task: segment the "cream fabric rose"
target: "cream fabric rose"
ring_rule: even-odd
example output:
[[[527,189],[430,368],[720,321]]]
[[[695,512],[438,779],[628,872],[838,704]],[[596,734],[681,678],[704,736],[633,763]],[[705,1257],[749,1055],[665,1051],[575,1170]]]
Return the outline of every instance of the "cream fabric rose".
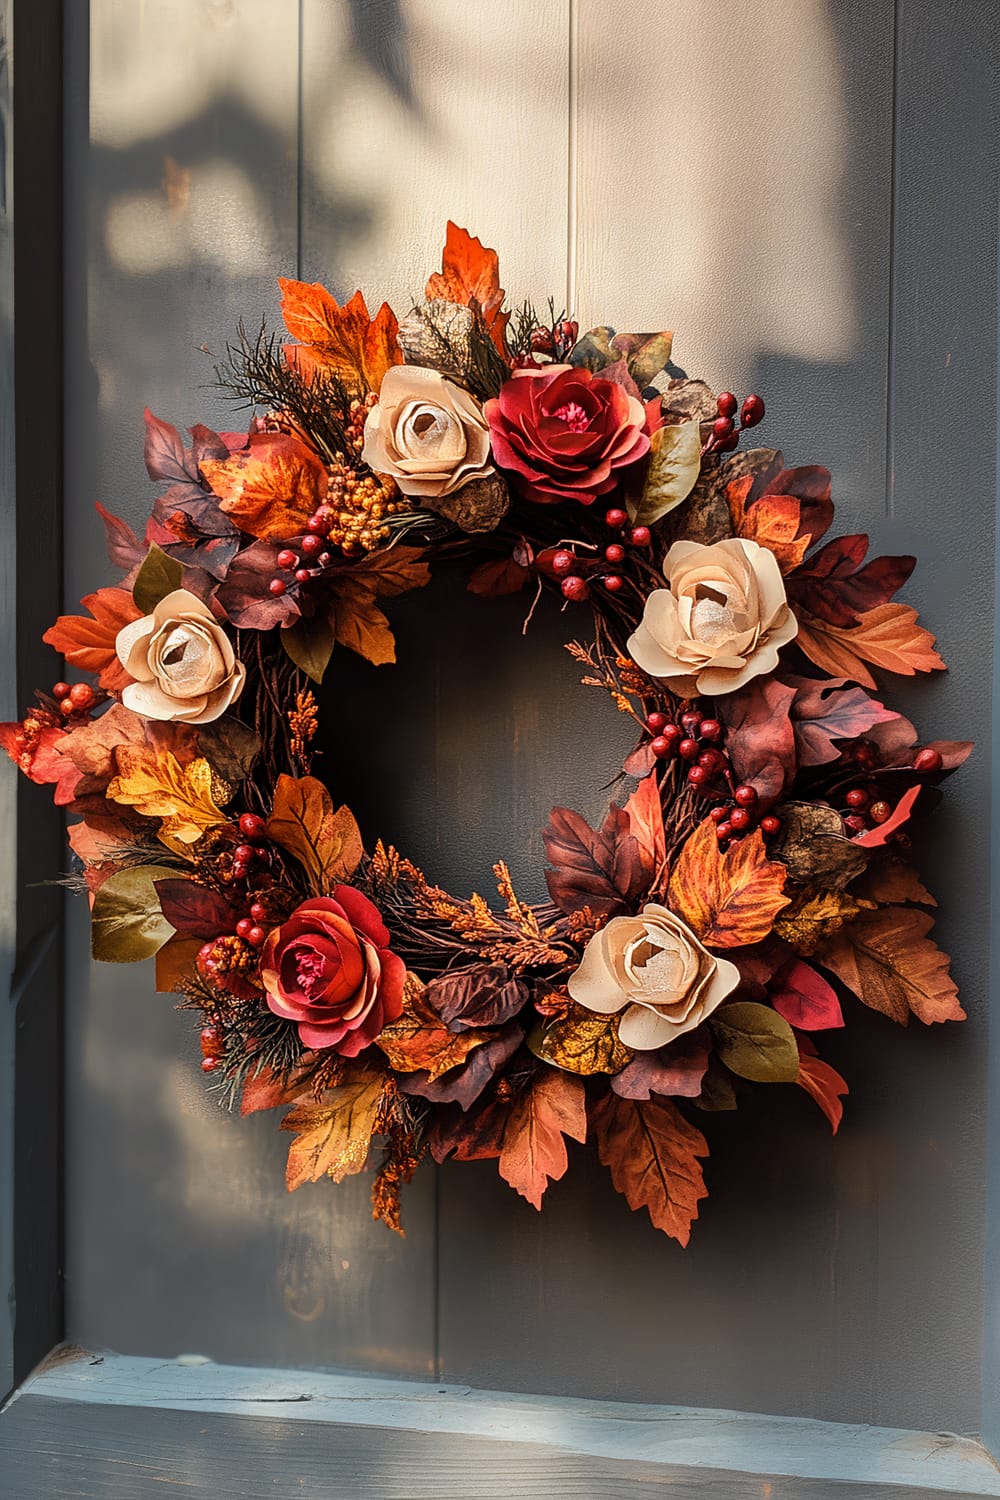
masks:
[[[387,371],[381,385],[378,403],[366,418],[362,459],[377,473],[391,476],[405,495],[433,498],[453,493],[472,480],[484,478],[493,472],[488,427],[480,405],[470,394],[432,369],[397,364]]]
[[[651,676],[664,679],[670,691],[679,696],[716,695],[734,691],[759,674],[770,672],[777,666],[779,649],[797,635],[798,623],[788,604],[779,565],[773,553],[750,540],[727,539],[711,546],[680,540],[669,549],[662,568],[669,588],[655,590],[646,600],[642,621],[628,641],[628,649],[636,663]]]
[[[608,1015],[623,1012],[617,1030],[622,1043],[637,1050],[658,1049],[698,1026],[740,982],[737,966],[708,952],[684,922],[665,907],[649,902],[639,915],[613,918],[588,941],[581,963],[568,981],[570,997],[589,1010]]]
[[[122,699],[126,707],[148,719],[206,723],[219,718],[242,691],[246,669],[236,658],[227,634],[201,599],[181,588],[170,593],[156,605],[153,613],[125,626],[115,638],[118,657],[134,681],[123,689]]]

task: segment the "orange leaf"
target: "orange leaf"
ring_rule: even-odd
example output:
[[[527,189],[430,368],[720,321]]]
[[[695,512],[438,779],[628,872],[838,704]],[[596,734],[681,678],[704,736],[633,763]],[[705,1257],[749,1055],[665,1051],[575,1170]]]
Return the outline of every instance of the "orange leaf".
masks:
[[[811,1095],[830,1122],[833,1134],[836,1135],[843,1116],[843,1104],[840,1097],[849,1093],[847,1082],[834,1068],[819,1058],[800,1051],[800,1065],[797,1083]]]
[[[934,636],[917,622],[917,610],[901,603],[888,603],[861,613],[854,627],[838,627],[798,609],[799,629],[796,642],[815,664],[834,677],[851,679],[869,688],[876,688],[876,682],[863,663],[867,662],[901,675],[944,669],[944,663],[936,650]]]
[[[115,587],[105,587],[83,598],[81,602],[94,618],[64,614],[43,634],[43,640],[63,655],[67,663],[83,671],[97,673],[100,686],[109,692],[118,692],[132,680],[125,671],[116,654],[115,641],[119,631],[127,624],[141,617],[141,612],[134,602],[130,591]]]
[[[297,1133],[297,1139],[290,1145],[286,1171],[286,1184],[289,1191],[325,1175],[337,1182],[364,1169],[367,1159],[383,1088],[383,1074],[363,1067],[357,1075],[326,1093],[321,1101],[299,1104],[283,1117],[280,1129]]]
[[[309,1084],[310,1070],[307,1065],[295,1069],[287,1075],[277,1073],[269,1067],[265,1067],[258,1073],[246,1079],[241,1093],[240,1114],[244,1116],[290,1103],[304,1091]]]
[[[699,1158],[708,1156],[708,1146],[703,1135],[686,1120],[674,1104],[667,1099],[625,1100],[610,1092],[592,1109],[591,1120],[596,1132],[599,1158],[609,1168],[615,1189],[624,1195],[633,1211],[645,1206],[654,1225],[686,1247],[690,1238],[691,1225],[698,1216],[698,1202],[707,1196]]]
[[[564,1137],[569,1136],[581,1143],[586,1140],[587,1128],[585,1087],[579,1077],[549,1069],[537,1075],[516,1099],[505,1127],[498,1171],[504,1180],[539,1211],[549,1181],[561,1179],[568,1167],[568,1155]]]
[[[660,793],[656,773],[652,772],[642,779],[625,804],[624,810],[629,820],[629,827],[648,863],[654,871],[659,871],[666,859],[666,842]]]
[[[732,846],[726,854],[720,852],[713,822],[707,818],[696,828],[683,847],[671,875],[669,890],[670,909],[683,918],[707,946],[724,948],[746,946],[762,941],[771,931],[778,913],[790,903],[783,893],[785,866],[767,859],[762,836],[758,830]]]
[[[264,540],[286,539],[303,531],[309,518],[327,497],[327,471],[315,453],[297,437],[282,433],[255,433],[250,436],[247,447],[222,460],[202,459],[200,466],[203,475],[220,501],[220,506],[245,533]]]
[[[393,663],[395,659],[395,640],[386,617],[375,601],[382,597],[392,597],[426,584],[431,576],[421,549],[397,546],[373,553],[332,576],[331,622],[337,643],[348,647],[376,665]]]
[[[183,981],[191,978],[194,971],[197,955],[204,943],[204,938],[174,935],[157,952],[155,958],[155,993],[180,993]]]
[[[403,1010],[398,1020],[385,1027],[376,1039],[376,1044],[388,1059],[391,1066],[399,1072],[427,1071],[431,1082],[463,1062],[471,1051],[497,1034],[481,1029],[471,1029],[455,1034],[450,1033],[425,998],[426,987],[414,974],[407,974],[404,987]]]
[[[319,896],[327,895],[336,884],[350,879],[362,858],[363,846],[356,819],[345,805],[335,811],[331,796],[324,783],[310,776],[295,778],[283,773],[278,778],[267,828],[267,835],[296,858],[307,875],[312,893]]]
[[[499,284],[498,256],[494,250],[485,248],[479,240],[449,220],[447,227],[446,242],[442,257],[442,271],[431,275],[426,285],[425,296],[429,299],[441,299],[465,306],[477,304],[485,323],[498,350],[506,358],[504,331],[510,315],[500,311],[505,295]]]
[[[378,391],[383,377],[391,366],[402,362],[402,354],[397,341],[397,318],[384,302],[374,319],[370,318],[363,294],[359,291],[342,307],[320,283],[309,284],[279,277],[282,294],[282,314],[288,331],[301,343],[297,346],[285,346],[286,357],[307,381],[317,370],[330,373],[349,385],[367,391]]]
[[[783,572],[789,572],[801,563],[812,540],[810,535],[798,536],[801,523],[801,503],[796,497],[783,496],[763,496],[746,511],[739,525],[738,535],[772,551],[776,557]]]
[[[905,1026],[911,1012],[926,1024],[965,1019],[954,982],[949,975],[949,959],[927,935],[934,924],[931,915],[911,907],[892,906],[865,912],[834,934],[814,955],[815,960],[829,969],[865,1004]]]

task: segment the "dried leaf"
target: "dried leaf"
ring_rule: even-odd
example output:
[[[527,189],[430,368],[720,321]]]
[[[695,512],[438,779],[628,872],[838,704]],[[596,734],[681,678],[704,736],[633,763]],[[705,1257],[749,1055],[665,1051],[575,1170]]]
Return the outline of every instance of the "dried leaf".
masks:
[[[820,679],[786,676],[785,681],[796,692],[790,711],[800,765],[804,767],[826,764],[837,759],[841,752],[833,740],[850,740],[862,737],[874,726],[901,717],[869,696],[862,688],[850,685],[846,678]]]
[[[335,1183],[363,1170],[368,1157],[374,1127],[383,1089],[383,1074],[365,1067],[351,1078],[328,1092],[320,1102],[300,1103],[282,1118],[281,1129],[295,1133],[297,1137],[290,1146],[286,1171],[286,1184],[290,1192],[306,1182],[329,1176]]]
[[[564,912],[571,913],[587,906],[596,915],[613,915],[629,909],[649,887],[653,872],[630,828],[629,817],[613,804],[600,831],[592,829],[580,815],[565,808],[554,808],[542,836],[547,857],[553,868],[546,871],[546,881],[551,898]]]
[[[718,1054],[723,1063],[736,1075],[757,1082],[792,1082],[798,1078],[799,1057],[794,1034],[788,1022],[770,1007],[749,1000],[721,1005],[710,1017],[709,1023],[715,1036]]]
[[[811,966],[795,959],[778,973],[768,994],[773,1007],[792,1027],[805,1031],[836,1029],[844,1025],[840,1004],[835,992],[826,980]]]
[[[402,1093],[416,1095],[436,1104],[457,1104],[463,1112],[470,1110],[488,1085],[517,1051],[524,1036],[523,1028],[513,1023],[509,1023],[498,1032],[489,1033],[493,1038],[475,1047],[460,1066],[451,1069],[441,1077],[432,1080],[428,1071],[410,1073],[397,1080]],[[432,1133],[431,1143],[434,1150],[434,1137]]]
[[[405,980],[402,1012],[398,1020],[385,1027],[376,1039],[376,1044],[387,1058],[392,1068],[403,1073],[423,1072],[430,1083],[461,1064],[472,1050],[491,1039],[491,1032],[470,1028],[458,1034],[449,1031],[429,1002],[424,984],[411,972]]]
[[[787,573],[800,566],[811,540],[810,535],[800,535],[801,517],[801,506],[799,501],[791,495],[765,495],[744,512],[737,528],[737,535],[768,549],[775,555],[782,572]],[[745,494],[752,487],[752,478],[748,476],[730,487],[730,497],[741,489]]]
[[[469,591],[482,597],[496,598],[514,594],[521,591],[531,576],[530,569],[521,565],[512,558],[501,558],[480,564],[471,573],[467,587]]]
[[[205,479],[218,499],[222,509],[244,533],[266,541],[286,540],[302,533],[309,518],[327,497],[327,471],[318,456],[299,438],[287,433],[251,433],[246,447],[224,460],[204,460],[201,467]]]
[[[775,925],[775,933],[800,954],[810,955],[830,936],[859,914],[861,906],[853,896],[836,889],[815,889],[808,887],[796,893],[791,905],[781,914]]]
[[[528,993],[525,983],[514,976],[505,963],[471,965],[463,969],[452,970],[428,983],[424,998],[448,1030],[457,1033],[475,1028],[501,1025],[514,1018],[524,1006]]]
[[[226,715],[209,723],[197,726],[197,748],[210,762],[215,773],[228,783],[234,784],[250,776],[262,749],[261,739],[257,732],[232,715]]]
[[[757,830],[722,854],[711,819],[705,819],[685,842],[670,877],[669,906],[683,918],[706,946],[724,948],[746,946],[762,941],[772,929],[776,916],[789,903],[783,892],[785,867],[768,859],[761,834]]]
[[[144,456],[148,475],[152,480],[169,482],[190,481],[198,476],[189,469],[183,442],[177,429],[171,424],[155,417],[147,406],[144,410],[145,434]]]
[[[240,1103],[240,1115],[245,1116],[290,1103],[302,1094],[308,1086],[311,1070],[307,1064],[296,1068],[289,1074],[280,1074],[267,1067],[247,1078],[243,1086]]]
[[[935,907],[939,904],[922,882],[916,870],[901,859],[890,856],[882,859],[870,861],[868,868],[852,885],[852,894],[882,904],[902,904],[909,902]]]
[[[142,816],[161,819],[158,837],[165,847],[184,855],[209,829],[226,823],[228,819],[215,803],[212,794],[212,768],[202,756],[183,766],[170,751],[144,746],[119,746],[116,754],[117,774],[107,786],[107,799],[134,807]]]
[[[63,615],[43,634],[43,640],[61,654],[69,664],[82,671],[97,673],[100,686],[109,692],[118,692],[131,680],[118,659],[115,643],[119,630],[141,616],[129,590],[109,586],[85,597],[80,601],[93,617]]]
[[[651,434],[649,458],[642,493],[637,502],[629,500],[628,506],[633,525],[651,526],[688,498],[697,480],[701,465],[701,438],[698,423],[686,422],[678,425],[660,427]]]
[[[571,1002],[566,1013],[529,1036],[528,1047],[540,1059],[568,1072],[584,1076],[619,1073],[629,1062],[634,1053],[618,1039],[618,1017],[597,1014]]]
[[[329,619],[322,615],[316,615],[309,617],[301,616],[289,626],[281,630],[280,639],[283,647],[290,660],[304,672],[314,683],[321,684],[335,644],[334,629]]]
[[[832,677],[851,679],[866,687],[875,689],[876,683],[864,662],[901,675],[911,676],[916,673],[944,669],[944,663],[934,647],[934,636],[917,622],[917,611],[908,605],[888,603],[862,613],[853,627],[840,628],[798,609],[799,627],[797,643],[813,662]]]
[[[158,545],[151,545],[134,581],[132,595],[137,612],[136,618],[152,612],[160,601],[172,592],[180,588],[183,580],[183,569],[180,563],[167,555]]]
[[[754,785],[763,811],[780,798],[794,780],[796,768],[796,740],[789,714],[795,698],[795,690],[771,678],[759,677],[725,699],[719,708],[727,726],[726,748],[739,782]]]
[[[843,1115],[843,1105],[840,1098],[850,1093],[847,1082],[834,1068],[819,1058],[802,1051],[800,1055],[800,1068],[797,1082],[816,1102],[831,1124],[832,1132],[836,1136]]]
[[[266,835],[296,858],[304,870],[312,895],[326,895],[336,884],[349,880],[357,868],[363,853],[361,836],[355,818],[345,805],[335,811],[330,793],[322,782],[311,776],[296,778],[282,773],[278,778]]]
[[[862,566],[868,547],[868,535],[857,534],[833,540],[820,549],[788,581],[788,595],[819,619],[840,627],[852,627],[860,614],[889,602],[909,578],[915,565],[913,556],[878,557]]]
[[[132,963],[151,957],[173,934],[173,929],[162,914],[155,884],[157,880],[172,877],[177,872],[168,866],[138,865],[118,871],[107,878],[96,893],[91,913],[91,952],[95,959],[112,962]]]
[[[111,563],[127,574],[146,556],[147,546],[140,541],[127,523],[107,510],[100,502],[95,502],[95,507],[101,517],[105,530],[107,555]]]
[[[441,272],[432,274],[426,284],[425,297],[430,300],[438,298],[464,306],[472,306],[478,309],[500,354],[507,358],[504,332],[510,315],[501,311],[505,293],[499,284],[498,256],[495,251],[484,247],[479,239],[473,237],[464,229],[448,221]]]
[[[170,938],[155,954],[155,993],[182,993],[185,981],[189,980],[194,972],[198,953],[203,943],[202,939],[177,935]]]
[[[653,1094],[661,1096],[680,1096],[696,1098],[700,1095],[709,1061],[709,1048],[700,1033],[680,1039],[669,1047],[656,1052],[637,1053],[626,1067],[611,1079],[611,1088],[619,1097],[646,1100]]]
[[[425,585],[429,581],[430,573],[421,549],[401,546],[379,550],[330,575],[333,596],[331,619],[337,643],[348,647],[377,665],[395,662],[395,642],[386,617],[374,602],[378,598],[392,597]]]
[[[565,1136],[584,1143],[587,1132],[586,1097],[583,1084],[568,1073],[546,1070],[538,1073],[515,1100],[504,1128],[499,1163],[500,1176],[539,1211],[549,1182],[560,1179],[569,1167]]]
[[[363,294],[359,291],[342,307],[320,283],[309,284],[279,277],[282,294],[282,315],[289,333],[301,342],[299,346],[285,346],[286,357],[307,381],[318,371],[334,375],[349,386],[364,391],[378,391],[385,373],[391,366],[402,363],[402,353],[397,339],[398,323],[392,311],[384,302],[373,320],[370,316]]]
[[[609,1092],[590,1111],[601,1162],[609,1168],[615,1189],[624,1195],[632,1210],[646,1208],[653,1224],[686,1247],[690,1239],[691,1225],[698,1216],[698,1201],[707,1196],[699,1158],[709,1155],[704,1135],[686,1120],[675,1105],[666,1099],[643,1101],[624,1100]]]
[[[652,871],[658,871],[666,860],[666,841],[661,797],[657,776],[650,773],[642,779],[625,804],[624,810],[629,822],[629,827],[639,846],[642,857]]]
[[[911,907],[887,907],[861,913],[857,920],[841,929],[817,952],[816,959],[835,974],[865,1004],[905,1026],[911,1012],[926,1024],[966,1018],[957,998],[957,988],[949,974],[949,959],[927,935],[934,924],[931,915]]]
[[[375,602],[373,595],[363,587],[355,588],[346,583],[340,587],[332,602],[332,620],[336,643],[349,648],[376,666],[395,663],[395,639],[385,615]]]
[[[718,415],[717,396],[703,380],[674,379],[669,381],[661,397],[661,409],[664,419],[669,422],[681,422],[690,421],[697,424],[713,422]]]
[[[787,868],[789,879],[801,885],[812,885],[841,890],[864,869],[867,859],[866,851],[844,835],[842,819],[835,809],[825,805],[803,802],[787,802],[781,808],[782,830],[772,844],[772,850]]]

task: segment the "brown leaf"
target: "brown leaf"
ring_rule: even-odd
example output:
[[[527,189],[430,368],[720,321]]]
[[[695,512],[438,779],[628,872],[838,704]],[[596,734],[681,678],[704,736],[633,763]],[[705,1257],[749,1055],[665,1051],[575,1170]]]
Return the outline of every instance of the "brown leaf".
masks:
[[[939,904],[923,884],[916,870],[902,860],[891,856],[882,859],[871,861],[868,868],[852,886],[852,894],[882,904],[903,904],[909,902],[934,907]]]
[[[317,455],[297,437],[283,433],[252,433],[246,447],[224,460],[203,459],[201,466],[205,479],[219,499],[221,508],[242,531],[257,538],[275,541],[290,538],[303,531],[309,518],[327,495],[327,471]]]
[[[862,688],[850,685],[846,679],[815,679],[787,676],[784,681],[796,691],[790,711],[800,766],[813,766],[826,764],[837,759],[841,752],[833,741],[855,739],[863,736],[877,724],[899,719],[898,715],[870,697]]]
[[[281,1121],[281,1130],[295,1132],[297,1137],[290,1146],[286,1171],[286,1185],[290,1192],[305,1183],[328,1175],[335,1183],[363,1170],[368,1157],[375,1122],[383,1090],[384,1074],[363,1066],[351,1078],[328,1092],[321,1101],[298,1103]]]
[[[587,1133],[586,1098],[584,1087],[580,1080],[564,1072],[545,1070],[538,1073],[515,1100],[504,1129],[499,1164],[500,1176],[539,1211],[549,1182],[560,1179],[568,1168],[566,1135],[583,1144]]]
[[[887,907],[862,913],[857,920],[841,929],[816,953],[816,960],[832,971],[865,1004],[905,1026],[911,1012],[926,1024],[966,1018],[958,1000],[957,987],[949,975],[949,959],[927,935],[934,924],[931,915],[911,907]]]
[[[468,1029],[458,1034],[448,1031],[428,1000],[426,988],[416,975],[409,973],[404,984],[403,1009],[399,1019],[384,1028],[375,1041],[394,1069],[403,1073],[425,1072],[430,1083],[462,1063],[473,1049],[492,1039],[492,1032],[480,1029]]]
[[[275,790],[272,812],[267,825],[267,836],[295,857],[306,873],[312,894],[325,896],[337,883],[349,880],[361,860],[363,847],[357,823],[347,806],[343,806],[335,811],[330,793],[322,782],[311,776],[296,778],[281,773]]]
[[[611,1088],[618,1097],[645,1100],[652,1094],[696,1098],[700,1095],[709,1060],[709,1047],[700,1032],[683,1037],[669,1047],[656,1052],[643,1052],[636,1054],[628,1065],[611,1080]]]
[[[435,1104],[457,1104],[463,1112],[471,1109],[488,1085],[517,1051],[524,1036],[522,1028],[515,1023],[509,1023],[498,1031],[490,1032],[491,1038],[473,1049],[461,1064],[434,1080],[426,1070],[406,1074],[397,1081],[401,1092],[422,1097]]]
[[[336,642],[351,649],[376,665],[389,664],[395,661],[395,641],[386,616],[375,602],[377,598],[392,597],[429,582],[430,573],[421,549],[398,546],[373,553],[330,575],[332,589],[331,622]]]
[[[762,810],[780,798],[794,779],[796,768],[796,746],[794,730],[789,716],[796,691],[772,678],[758,678],[726,698],[720,709],[727,727],[726,748],[739,781],[754,786],[757,791]]]
[[[745,946],[762,941],[772,929],[777,914],[789,903],[783,892],[785,873],[784,866],[768,860],[761,834],[757,830],[721,854],[714,824],[706,818],[684,844],[669,880],[669,906],[682,917],[706,946],[724,948]]]
[[[580,815],[566,808],[554,808],[542,836],[546,854],[552,869],[546,871],[546,882],[553,901],[568,914],[587,906],[596,915],[613,915],[629,910],[649,887],[653,872],[630,828],[630,821],[626,813],[612,804],[601,829],[593,830]]]
[[[624,1195],[633,1211],[645,1207],[653,1224],[684,1246],[689,1243],[692,1222],[698,1217],[698,1201],[707,1196],[699,1158],[708,1156],[708,1146],[702,1133],[692,1126],[668,1099],[624,1100],[609,1092],[591,1110],[591,1122],[595,1130],[600,1161],[609,1168],[615,1189]]]
[[[528,1046],[535,1055],[558,1068],[582,1076],[619,1073],[633,1057],[632,1050],[623,1044],[618,1037],[618,1018],[594,1013],[571,1001],[565,1013],[528,1038]]]
[[[505,963],[471,965],[463,969],[453,970],[430,981],[424,996],[425,1001],[450,1032],[459,1033],[477,1027],[498,1026],[514,1018],[524,1006],[528,992],[524,982],[515,977]]]
[[[830,806],[805,802],[787,802],[781,806],[782,829],[772,844],[772,851],[787,867],[789,879],[801,885],[813,885],[838,889],[843,888],[863,870],[868,858],[867,851],[845,836],[841,816]]]
[[[93,617],[63,615],[43,634],[43,640],[63,655],[67,663],[83,671],[97,673],[100,686],[109,692],[119,692],[131,680],[118,658],[115,646],[117,635],[124,626],[141,617],[129,590],[109,586],[85,597],[80,601]]]
[[[944,663],[934,647],[934,636],[917,622],[917,610],[901,603],[887,603],[862,613],[856,625],[846,629],[829,623],[798,609],[799,629],[797,643],[816,665],[833,677],[852,679],[865,687],[876,688],[876,681],[863,663],[869,663],[901,675],[944,669]]]
[[[392,311],[384,302],[373,320],[370,316],[363,294],[358,290],[343,307],[320,283],[309,284],[279,277],[282,294],[282,313],[287,329],[301,345],[284,347],[286,358],[307,381],[318,371],[333,375],[355,389],[377,392],[387,370],[404,358],[397,340],[398,323]]]
[[[182,993],[183,982],[190,979],[194,972],[197,955],[203,945],[203,939],[177,935],[169,939],[155,954],[155,993]]]

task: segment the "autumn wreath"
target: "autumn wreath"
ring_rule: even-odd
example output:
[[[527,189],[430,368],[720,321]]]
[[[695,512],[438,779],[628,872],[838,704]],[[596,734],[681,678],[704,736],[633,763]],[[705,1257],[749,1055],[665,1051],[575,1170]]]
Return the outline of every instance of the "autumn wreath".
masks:
[[[943,667],[913,608],[893,601],[914,559],[867,556],[863,534],[822,541],[834,517],[827,472],[739,442],[765,415],[759,396],[716,395],[671,365],[671,334],[579,333],[555,308],[505,310],[495,253],[450,224],[441,269],[401,323],[385,304],[372,319],[360,292],[342,307],[321,285],[281,282],[287,341],[241,328],[217,374],[222,389],[255,410],[248,432],[179,431],[147,413],[145,459],[159,492],[143,538],[102,509],[111,559],[126,576],[82,600],[88,615],[61,617],[44,637],[83,677],[57,684],[1,736],[12,759],[76,817],[68,836],[92,903],[93,955],[117,962],[155,957],[157,986],[199,1015],[202,1068],[225,1102],[247,1112],[287,1105],[288,1187],[374,1168],[374,1215],[399,1229],[399,1193],[421,1160],[497,1158],[501,1176],[534,1206],[568,1167],[566,1138],[593,1141],[619,1192],[683,1244],[704,1195],[702,1113],[735,1108],[746,1082],[802,1086],[837,1130],[847,1083],[817,1054],[816,1033],[842,1026],[845,993],[901,1023],[963,1018],[945,958],[930,938],[932,899],[907,860],[907,820],[935,804],[939,781],[970,753],[965,742],[920,743],[914,726],[880,701],[871,668],[904,675]],[[427,582],[429,559],[471,557],[470,590],[481,595],[548,592],[593,629],[567,649],[635,726],[638,742],[622,770],[638,782],[595,830],[569,809],[555,808],[544,833],[550,903],[525,904],[498,862],[499,905],[449,895],[395,848],[364,844],[354,817],[315,775],[318,683],[334,650],[348,647],[377,665],[395,659],[383,602]]]

